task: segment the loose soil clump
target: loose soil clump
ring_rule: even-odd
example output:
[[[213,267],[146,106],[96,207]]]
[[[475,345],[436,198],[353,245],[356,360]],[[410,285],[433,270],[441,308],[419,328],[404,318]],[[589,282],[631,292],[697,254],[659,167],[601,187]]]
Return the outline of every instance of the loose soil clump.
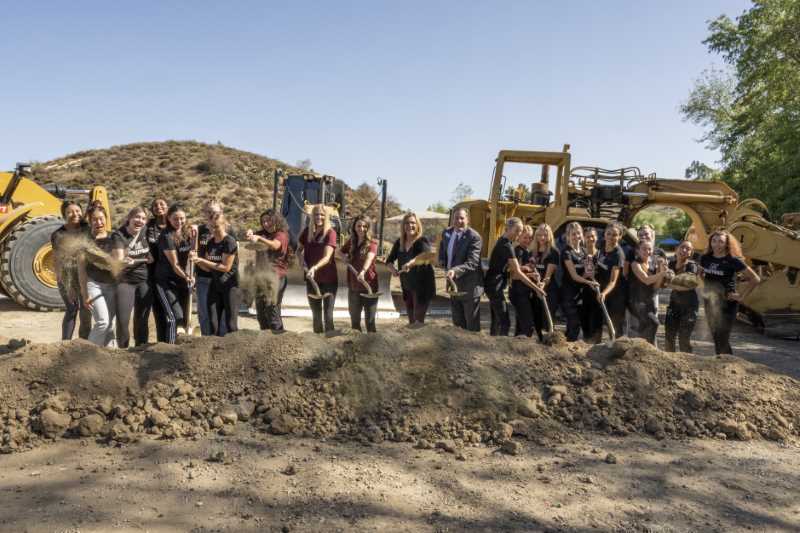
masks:
[[[800,388],[797,381],[732,356],[703,357],[660,351],[640,339],[620,338],[610,346],[560,342],[548,347],[526,338],[500,338],[466,332],[450,326],[429,325],[412,330],[404,326],[385,327],[377,334],[349,333],[329,339],[306,334],[241,331],[223,338],[186,338],[176,345],[155,344],[128,350],[103,349],[84,341],[25,345],[0,356],[0,451],[10,454],[61,437],[95,438],[116,445],[144,438],[191,438],[214,432],[224,435],[235,434],[238,424],[252,424],[268,433],[377,443],[387,440],[408,443],[422,449],[439,449],[459,455],[463,447],[492,445],[511,455],[520,451],[511,438],[520,437],[539,442],[563,442],[574,438],[577,430],[599,431],[617,435],[646,432],[656,438],[677,437],[795,441],[800,427]]]

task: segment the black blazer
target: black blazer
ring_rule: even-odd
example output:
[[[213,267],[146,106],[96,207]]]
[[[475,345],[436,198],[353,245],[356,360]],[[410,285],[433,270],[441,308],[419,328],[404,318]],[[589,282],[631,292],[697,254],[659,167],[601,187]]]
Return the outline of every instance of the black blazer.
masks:
[[[459,291],[470,293],[474,297],[479,297],[483,292],[483,270],[481,264],[481,256],[482,240],[479,234],[471,228],[467,228],[464,234],[453,249],[452,268],[455,273],[455,281]],[[439,245],[438,257],[441,268],[447,269],[448,259],[447,255],[450,239],[455,229],[451,227],[443,231]]]

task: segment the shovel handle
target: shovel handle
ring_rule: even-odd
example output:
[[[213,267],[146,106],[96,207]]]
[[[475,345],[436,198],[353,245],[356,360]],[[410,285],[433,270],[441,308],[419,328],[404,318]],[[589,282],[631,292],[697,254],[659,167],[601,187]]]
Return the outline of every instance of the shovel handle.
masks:
[[[372,296],[373,292],[371,288],[367,282],[359,279],[359,273],[350,263],[346,263],[348,268],[353,274],[356,278],[359,283],[366,289],[369,296]]]
[[[554,332],[554,327],[552,317],[547,300],[546,296],[539,292],[540,291],[535,291],[537,296],[541,301],[543,306],[548,327],[548,333],[551,334]]]
[[[603,298],[600,298],[600,290],[598,286],[593,286],[594,290],[598,298],[604,317],[609,334],[612,340],[616,338],[616,332],[608,312]]]

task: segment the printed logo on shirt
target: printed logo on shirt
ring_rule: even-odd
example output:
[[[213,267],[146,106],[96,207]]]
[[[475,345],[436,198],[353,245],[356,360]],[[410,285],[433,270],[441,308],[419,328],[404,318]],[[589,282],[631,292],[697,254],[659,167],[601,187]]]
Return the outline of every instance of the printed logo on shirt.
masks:
[[[725,276],[725,274],[720,268],[720,264],[718,263],[711,263],[704,269],[706,273],[709,273],[713,275],[722,276],[720,277]]]

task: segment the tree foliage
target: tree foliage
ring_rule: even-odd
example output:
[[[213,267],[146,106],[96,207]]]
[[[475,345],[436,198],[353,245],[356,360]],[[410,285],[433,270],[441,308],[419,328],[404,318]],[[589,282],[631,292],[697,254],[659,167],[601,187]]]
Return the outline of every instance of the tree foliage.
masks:
[[[442,202],[437,202],[432,204],[427,207],[427,210],[433,212],[447,214],[449,213],[449,208]]]
[[[742,198],[755,197],[765,201],[774,215],[792,211],[800,211],[800,3],[796,0],[755,0],[753,6],[734,20],[724,15],[708,23],[710,34],[704,42],[711,51],[720,55],[726,66],[725,70],[707,70],[696,83],[681,111],[686,119],[705,128],[706,132],[702,139],[708,146],[721,151],[721,177],[740,193]]]
[[[460,182],[458,186],[453,190],[451,197],[451,204],[454,205],[458,203],[471,197],[474,193],[473,188],[467,184]]]

